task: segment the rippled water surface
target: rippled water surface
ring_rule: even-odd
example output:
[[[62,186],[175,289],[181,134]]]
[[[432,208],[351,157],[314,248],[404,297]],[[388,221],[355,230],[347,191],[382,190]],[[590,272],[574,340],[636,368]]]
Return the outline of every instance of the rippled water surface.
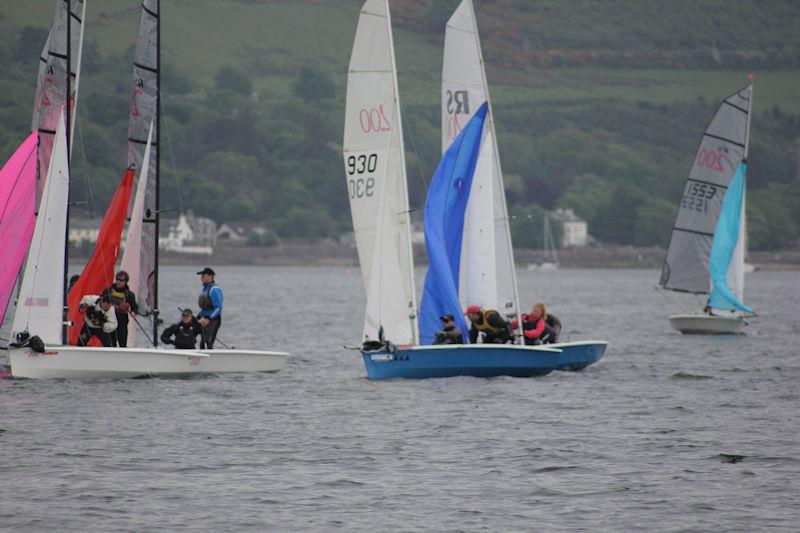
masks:
[[[357,269],[220,267],[218,278],[225,290],[225,315],[220,337],[228,345],[291,351],[289,367],[277,374],[231,375],[181,380],[43,381],[0,379],[0,529],[54,530],[272,530],[276,531],[549,530],[796,530],[800,525],[800,451],[799,272],[757,272],[748,276],[748,301],[762,314],[746,328],[747,335],[735,337],[682,336],[670,329],[666,315],[700,309],[703,300],[653,290],[657,272],[633,270],[563,270],[555,272],[519,272],[523,302],[544,301],[563,321],[567,338],[605,338],[612,344],[600,363],[580,373],[557,372],[541,378],[458,378],[412,381],[368,382],[359,355],[341,347],[359,341],[364,293]],[[167,319],[178,318],[177,306],[195,304],[198,282],[194,267],[165,267],[162,272],[162,307]]]

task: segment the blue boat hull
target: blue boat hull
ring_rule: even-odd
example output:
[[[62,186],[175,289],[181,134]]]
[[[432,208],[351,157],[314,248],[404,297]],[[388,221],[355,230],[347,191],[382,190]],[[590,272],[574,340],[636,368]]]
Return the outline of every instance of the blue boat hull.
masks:
[[[475,345],[449,345],[398,347],[393,354],[383,350],[362,352],[368,378],[376,380],[398,378],[438,378],[458,376],[492,377],[499,376],[528,377],[545,375],[556,369],[560,363],[560,350],[541,346],[499,345],[473,344]]]
[[[601,359],[605,352],[608,343],[605,341],[580,341],[551,344],[547,344],[548,347],[560,349],[561,351],[557,370],[578,371],[583,369]]]

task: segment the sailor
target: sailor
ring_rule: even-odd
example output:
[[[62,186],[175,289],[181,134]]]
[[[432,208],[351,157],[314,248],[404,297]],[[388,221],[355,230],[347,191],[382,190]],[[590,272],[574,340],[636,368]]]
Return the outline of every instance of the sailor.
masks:
[[[440,319],[442,326],[442,330],[436,332],[436,336],[433,345],[444,344],[463,344],[463,336],[460,328],[456,327],[454,317],[452,314],[447,314],[440,317]]]
[[[135,294],[130,289],[128,285],[129,275],[126,271],[120,270],[116,275],[114,284],[104,290],[102,295],[108,295],[114,308],[118,325],[116,332],[118,346],[123,347],[127,346],[128,325],[129,321],[129,314],[134,314],[138,312],[138,305],[136,301]]]
[[[522,325],[524,341],[526,345],[536,345],[556,342],[561,329],[561,324],[558,318],[553,315],[547,315],[545,307],[542,303],[534,304],[529,314],[521,314]],[[516,319],[512,322],[513,329],[517,330],[517,322]]]
[[[165,344],[174,344],[176,349],[194,349],[196,346],[196,337],[202,334],[202,329],[200,324],[194,316],[191,309],[186,308],[181,310],[181,317],[180,321],[170,326],[163,331],[160,339]]]
[[[512,331],[509,323],[503,319],[499,312],[495,310],[483,308],[473,304],[468,307],[465,314],[469,319],[471,323],[469,335],[471,344],[477,343],[479,333],[483,333],[483,343],[496,343],[501,344],[513,341]]]
[[[208,267],[196,273],[201,277],[203,288],[198,300],[200,311],[197,316],[202,329],[202,333],[200,345],[200,349],[212,349],[216,338],[217,333],[221,325],[221,315],[223,307],[223,297],[222,288],[215,281],[215,271]]]
[[[116,315],[109,296],[85,295],[80,303],[80,308],[81,312],[85,312],[84,322],[79,335],[79,345],[88,347],[89,341],[92,337],[97,337],[104,347],[111,347],[115,345],[115,333],[117,329],[117,325]]]

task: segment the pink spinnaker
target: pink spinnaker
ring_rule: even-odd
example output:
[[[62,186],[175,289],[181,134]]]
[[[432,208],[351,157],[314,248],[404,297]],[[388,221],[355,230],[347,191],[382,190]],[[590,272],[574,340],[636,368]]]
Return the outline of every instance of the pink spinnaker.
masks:
[[[0,171],[0,324],[2,323],[18,274],[31,240],[34,228],[35,218],[34,208],[36,192],[36,162],[37,132],[33,132],[20,146]]]

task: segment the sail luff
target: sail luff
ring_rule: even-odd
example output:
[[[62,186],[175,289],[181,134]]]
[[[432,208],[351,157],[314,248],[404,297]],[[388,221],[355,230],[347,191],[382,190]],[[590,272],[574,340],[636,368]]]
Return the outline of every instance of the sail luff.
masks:
[[[70,56],[75,58],[74,65],[70,68],[71,78],[74,78],[71,91],[71,100],[72,114],[70,124],[70,135],[69,140],[70,154],[72,149],[76,123],[79,86],[82,58],[82,53],[84,36],[85,20],[86,0],[72,0],[74,3],[75,8],[71,8],[71,20],[70,27],[77,24],[77,31],[71,30],[72,36],[70,40]]]

